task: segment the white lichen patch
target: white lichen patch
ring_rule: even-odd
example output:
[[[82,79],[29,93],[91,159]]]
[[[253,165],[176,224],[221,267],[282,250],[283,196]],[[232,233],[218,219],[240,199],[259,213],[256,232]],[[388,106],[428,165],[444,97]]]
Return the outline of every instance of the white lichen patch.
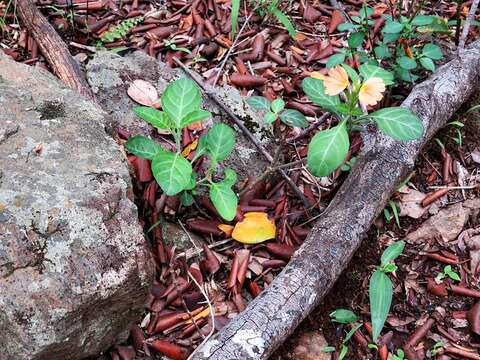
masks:
[[[236,332],[235,336],[232,338],[232,342],[237,344],[248,354],[250,358],[254,359],[259,357],[259,355],[263,353],[265,348],[265,341],[262,337],[260,333],[247,329],[243,329]]]
[[[215,349],[220,343],[218,340],[211,340],[207,342],[206,342],[201,351],[206,358],[210,357]]]

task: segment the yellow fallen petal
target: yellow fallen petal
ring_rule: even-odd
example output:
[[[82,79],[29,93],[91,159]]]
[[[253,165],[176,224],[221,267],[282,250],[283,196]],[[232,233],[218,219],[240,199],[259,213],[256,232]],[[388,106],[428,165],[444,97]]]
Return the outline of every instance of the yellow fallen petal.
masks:
[[[276,227],[274,221],[268,219],[268,214],[261,212],[251,212],[245,214],[243,221],[239,222],[236,224],[232,234],[232,238],[244,244],[256,244],[276,237]]]
[[[310,76],[313,78],[320,80],[324,80],[326,76],[321,73],[317,71],[314,71],[310,73]]]
[[[234,226],[226,224],[221,224],[217,226],[227,237],[231,237],[234,227]]]
[[[185,147],[182,152],[182,156],[186,158],[187,157],[188,157],[191,152],[191,151],[195,150],[198,144],[198,139],[196,139]]]

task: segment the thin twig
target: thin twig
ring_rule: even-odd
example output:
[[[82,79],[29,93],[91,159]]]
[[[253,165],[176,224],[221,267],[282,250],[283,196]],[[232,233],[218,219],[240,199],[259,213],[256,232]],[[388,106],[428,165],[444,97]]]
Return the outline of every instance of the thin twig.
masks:
[[[465,22],[463,28],[461,36],[458,47],[458,53],[462,52],[464,50],[466,42],[470,28],[472,22],[478,7],[479,3],[480,0],[474,0],[470,8],[469,13]]]
[[[430,189],[453,189],[457,190],[461,189],[463,190],[474,189],[480,187],[480,185],[476,184],[478,185],[464,186],[429,186]]]
[[[328,113],[324,113],[317,121],[309,125],[306,129],[302,130],[299,134],[293,137],[286,140],[288,143],[296,141],[305,137],[309,135],[312,131],[316,129],[325,122],[325,120],[331,115]]]
[[[213,334],[215,330],[215,318],[214,309],[208,297],[208,296],[203,288],[197,281],[193,275],[188,271],[187,270],[188,275],[198,288],[206,300],[208,306],[210,311],[211,319],[212,323],[211,325],[211,329],[209,333],[190,355],[187,359],[187,360],[192,359],[197,350],[201,348],[201,347]]]
[[[247,128],[243,123],[231,109],[227,107],[217,95],[206,87],[202,79],[194,72],[186,66],[177,58],[173,57],[174,62],[184,70],[186,74],[190,76],[195,81],[205,94],[211,98],[232,120],[241,130],[244,134],[255,146],[259,151],[267,160],[271,165],[274,159],[273,158]],[[280,169],[278,171],[295,193],[301,200],[305,207],[309,208],[309,202],[298,187],[286,173],[284,170]]]
[[[226,54],[221,64],[217,74],[212,85],[214,87],[215,87],[224,68],[232,52],[236,46],[238,41],[240,38],[240,36],[254,13],[254,9],[248,16],[239,31],[235,39],[230,48]]]

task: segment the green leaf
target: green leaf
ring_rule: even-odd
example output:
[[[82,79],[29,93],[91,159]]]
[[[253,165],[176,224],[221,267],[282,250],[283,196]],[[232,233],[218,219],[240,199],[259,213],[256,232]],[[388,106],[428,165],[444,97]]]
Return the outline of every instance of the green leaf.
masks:
[[[432,71],[432,72],[435,71],[435,65],[432,59],[427,57],[423,57],[419,59],[420,64],[427,70]]]
[[[302,86],[304,91],[310,100],[314,103],[326,109],[335,110],[336,105],[340,104],[340,100],[338,96],[329,96],[325,94],[324,88],[323,81],[315,78],[307,77],[302,82]]]
[[[161,152],[165,151],[161,146],[151,139],[141,135],[136,136],[132,137],[124,144],[125,149],[129,152],[137,156],[147,159],[151,160],[157,155]]]
[[[334,311],[329,315],[332,319],[332,321],[345,324],[353,323],[359,319],[357,315],[353,312],[351,310],[345,309],[338,309]]]
[[[342,23],[337,26],[337,30],[341,32],[349,30],[357,29],[358,27],[359,26],[351,23],[346,22],[348,23]]]
[[[208,134],[205,134],[199,138],[198,144],[195,150],[195,155],[191,162],[193,162],[199,158],[206,153],[207,153],[207,140]]]
[[[235,145],[235,134],[233,129],[229,126],[225,124],[220,123],[214,125],[209,131],[207,135],[207,146],[208,152],[214,161],[221,161],[227,158],[233,149]]]
[[[390,309],[393,292],[393,287],[390,278],[385,274],[379,270],[376,270],[371,277],[369,285],[369,295],[373,341],[376,342],[381,332]]]
[[[278,115],[273,112],[269,111],[264,115],[264,119],[265,123],[270,124],[274,122],[275,122],[278,117]]]
[[[395,73],[397,77],[404,81],[409,82],[413,82],[417,80],[418,78],[418,76],[413,74],[408,70],[406,70],[398,66],[396,66],[395,69]]]
[[[360,82],[360,80],[359,76],[357,73],[353,68],[346,64],[343,64],[341,65],[347,73],[349,77],[355,85],[356,84]]]
[[[385,33],[383,37],[383,42],[384,44],[388,44],[396,41],[400,37],[400,33]]]
[[[181,78],[169,84],[161,96],[162,108],[169,117],[173,124],[171,125],[178,129],[182,129],[182,119],[188,114],[199,109],[201,102],[201,95],[194,81],[188,78]]]
[[[237,197],[229,185],[223,182],[218,183],[212,183],[210,187],[210,198],[213,204],[218,212],[225,220],[229,221],[233,220],[236,214],[237,207],[238,201]]]
[[[407,56],[402,56],[397,58],[397,64],[402,68],[407,70],[411,70],[416,68],[417,66],[417,64],[415,60],[410,58]]]
[[[348,347],[346,345],[342,344],[341,346],[341,350],[338,357],[338,360],[343,360],[347,354],[348,352]]]
[[[271,110],[276,114],[277,114],[285,108],[285,102],[280,98],[273,100],[271,104]]]
[[[350,48],[354,48],[354,49],[358,47],[362,44],[365,37],[365,33],[363,32],[354,32],[356,33],[352,33],[348,38],[348,44]]]
[[[294,40],[296,36],[296,32],[294,26],[286,15],[281,11],[277,8],[276,8],[272,10],[272,13],[280,22],[287,30],[290,36],[291,36]]]
[[[312,139],[308,147],[307,162],[309,168],[313,175],[318,176],[328,176],[342,164],[346,157],[349,147],[349,139],[345,124],[346,123],[342,123],[329,129],[318,132]]]
[[[423,26],[419,26],[416,31],[422,34],[435,33],[441,33],[448,34],[452,33],[448,26],[448,21],[444,19],[437,16],[434,16],[433,20],[429,25]]]
[[[194,201],[194,199],[191,193],[187,191],[182,191],[180,195],[180,200],[182,205],[187,207],[192,205]]]
[[[196,122],[202,121],[209,118],[212,114],[208,111],[202,110],[194,110],[186,115],[181,121],[181,128],[187,127],[189,125]]]
[[[394,80],[393,82],[394,77],[392,73],[380,67],[372,65],[366,64],[364,64],[359,67],[359,71],[365,81],[373,77],[378,77],[382,79],[385,84],[386,85],[390,85],[394,84]]]
[[[321,352],[326,353],[334,352],[336,350],[335,347],[329,346],[325,346],[320,349]]]
[[[397,241],[389,246],[383,253],[381,257],[381,265],[385,265],[396,259],[403,251],[405,246],[405,242],[403,241]]]
[[[191,181],[192,167],[190,163],[181,154],[165,151],[163,151],[156,156],[152,161],[152,172],[156,180],[166,195],[171,196],[175,195],[187,188]]]
[[[351,338],[356,331],[363,325],[361,324],[357,324],[347,333],[343,341],[343,344],[347,343]]]
[[[336,66],[337,65],[342,64],[345,60],[345,54],[343,53],[340,53],[330,56],[326,64],[327,69],[328,68],[332,68]]]
[[[431,24],[434,20],[434,17],[429,15],[418,15],[414,17],[411,23],[412,25],[419,26],[423,26]]]
[[[429,43],[424,46],[422,51],[422,55],[423,55],[434,60],[438,60],[442,59],[443,55],[441,48],[435,44]]]
[[[230,186],[233,186],[237,180],[237,175],[235,171],[233,169],[227,168],[224,172],[224,178],[223,183],[224,183]]]
[[[374,10],[374,9],[368,6],[362,6],[362,7],[359,12],[361,17],[362,18],[364,19],[369,17],[373,14]]]
[[[232,6],[231,12],[232,30],[232,38],[235,38],[236,31],[237,29],[239,12],[240,8],[241,0],[232,0],[231,6]]]
[[[270,101],[266,98],[262,96],[254,96],[247,98],[245,101],[253,108],[257,110],[270,110],[271,105]]]
[[[374,50],[375,54],[378,59],[384,59],[392,57],[389,49],[388,46],[384,44],[380,44],[380,45],[375,47]]]
[[[170,129],[170,122],[168,116],[163,112],[153,108],[144,106],[135,106],[132,110],[135,114],[158,129]]]
[[[386,24],[382,30],[383,33],[399,33],[403,30],[404,26],[404,24],[402,24],[396,21],[387,21]]]
[[[193,172],[192,173],[188,184],[185,188],[185,190],[192,190],[196,187],[197,177],[197,173]]]
[[[300,111],[293,109],[286,109],[280,114],[280,118],[282,122],[289,126],[295,127],[304,128],[308,127],[308,123],[305,117]]]
[[[390,107],[381,109],[368,115],[377,123],[377,126],[386,134],[397,140],[415,140],[421,137],[423,133],[423,125],[420,119],[408,109],[401,107]]]

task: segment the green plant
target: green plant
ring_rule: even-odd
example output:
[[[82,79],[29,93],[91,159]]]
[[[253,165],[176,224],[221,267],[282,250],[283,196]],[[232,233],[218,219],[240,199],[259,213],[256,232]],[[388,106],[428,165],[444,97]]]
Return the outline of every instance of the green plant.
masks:
[[[443,272],[438,273],[438,274],[435,279],[436,283],[440,283],[447,277],[455,281],[461,281],[461,279],[458,273],[452,270],[452,266],[450,265],[446,265],[444,268]]]
[[[341,64],[330,70],[329,76],[315,74],[303,80],[302,85],[305,93],[311,101],[334,115],[339,121],[338,125],[319,132],[312,138],[308,147],[307,158],[307,166],[314,176],[328,176],[344,163],[350,146],[349,137],[349,130],[358,130],[363,123],[373,120],[382,132],[397,140],[416,140],[423,134],[423,124],[419,118],[406,108],[400,107],[393,107],[385,108],[369,113],[364,112],[361,108],[377,103],[381,98],[386,85],[393,85],[393,75],[380,67],[368,64],[364,64],[359,67],[359,74],[347,64]],[[293,120],[286,121],[282,119],[284,104],[282,100],[276,99],[271,103],[263,97],[253,97],[246,101],[255,108],[268,111],[265,118],[267,122],[274,122],[278,117],[287,124],[292,125]],[[341,100],[338,94],[345,91],[345,101]],[[298,117],[297,127],[300,122],[300,117]],[[300,112],[294,112],[297,116]],[[329,82],[325,86],[324,82]]]
[[[296,31],[294,26],[287,16],[280,10],[279,5],[280,0],[249,0],[249,2],[259,14],[260,16],[264,17],[268,15],[272,15],[286,28],[289,34],[292,38],[296,38]],[[236,33],[236,29],[238,25],[238,18],[241,4],[241,0],[232,0],[232,11],[231,15],[232,27],[232,37],[234,37]]]
[[[278,98],[271,102],[264,97],[260,96],[252,96],[247,99],[246,102],[255,109],[265,111],[264,120],[267,124],[271,124],[279,118],[284,124],[294,127],[298,127],[303,128],[308,127],[308,123],[305,117],[302,113],[297,110],[293,109],[285,109],[285,103],[282,99]]]
[[[347,38],[347,44],[348,46],[340,50],[337,54],[330,56],[325,67],[331,68],[337,65],[344,63],[347,58],[353,59],[354,55],[358,55],[361,62],[365,62],[369,60],[368,54],[366,51],[359,49],[366,37],[369,36],[370,26],[374,24],[375,21],[369,18],[373,13],[373,9],[364,4],[361,9],[358,16],[351,16],[351,22],[346,22],[338,25],[337,29],[340,31],[352,31]]]
[[[135,26],[144,21],[144,17],[140,16],[123,20],[118,24],[114,27],[102,35],[100,42],[105,43],[113,42],[117,40],[121,39],[126,36],[131,29]]]
[[[401,227],[398,213],[398,209],[396,204],[393,200],[389,200],[388,204],[390,208],[392,211],[392,213],[390,213],[390,211],[387,206],[384,210],[384,216],[388,223],[393,219],[391,218],[395,218],[395,221],[399,229]],[[392,214],[393,212],[393,216]]]
[[[164,46],[174,51],[179,51],[184,52],[188,54],[191,54],[191,51],[188,49],[184,47],[177,47],[175,41],[171,40],[164,40]]]
[[[439,354],[441,348],[443,348],[444,344],[442,341],[439,341],[435,343],[433,347],[430,351],[430,352],[432,356],[437,356],[435,355]]]
[[[358,321],[358,317],[355,313],[350,310],[346,309],[338,309],[329,314],[329,315],[333,322],[336,322],[345,324],[349,324]]]
[[[371,317],[372,329],[372,336],[373,342],[376,342],[381,332],[389,312],[393,295],[393,286],[391,280],[387,274],[396,271],[397,267],[393,262],[403,251],[405,244],[403,241],[398,241],[389,246],[383,253],[381,257],[381,263],[372,274],[369,285],[369,296]]]
[[[427,43],[421,48],[413,43],[420,41],[420,37],[426,34],[439,33],[449,33],[448,25],[446,21],[439,17],[430,15],[418,15],[424,4],[420,4],[416,12],[409,17],[401,16],[395,17],[384,15],[386,21],[382,30],[383,40],[375,46],[372,54],[360,48],[366,37],[370,35],[370,27],[375,22],[369,18],[373,13],[373,9],[364,5],[361,10],[359,16],[351,16],[351,22],[342,23],[337,27],[339,31],[353,31],[348,38],[348,47],[329,58],[326,66],[330,68],[345,61],[347,57],[352,59],[354,54],[358,54],[360,62],[367,62],[377,66],[381,60],[388,62],[396,77],[405,81],[416,81],[418,76],[411,72],[416,69],[419,63],[425,70],[435,71],[435,61],[442,59],[443,55],[441,49],[433,43]]]
[[[403,360],[405,359],[405,355],[403,350],[401,349],[397,349],[397,350],[396,354],[393,354],[391,358],[391,360]]]
[[[137,115],[155,127],[164,131],[169,131],[175,140],[176,152],[167,151],[151,139],[140,135],[130,138],[125,144],[126,150],[137,156],[151,160],[151,168],[154,177],[166,195],[172,196],[180,193],[180,199],[185,206],[191,205],[198,186],[205,186],[209,188],[210,199],[220,215],[228,222],[235,217],[238,200],[236,195],[232,188],[236,181],[238,175],[231,169],[225,169],[222,181],[215,181],[215,177],[219,163],[227,158],[235,146],[235,133],[227,124],[216,124],[204,135],[200,137],[195,154],[191,162],[184,158],[181,152],[181,141],[182,129],[195,122],[202,121],[211,116],[210,112],[200,109],[201,101],[201,95],[195,83],[187,78],[181,78],[168,85],[161,97],[162,111],[142,106],[138,106],[132,109]],[[210,165],[203,178],[197,179],[198,175],[192,170],[192,163],[202,156],[207,156],[210,161]]]
[[[329,314],[332,320],[332,321],[344,324],[351,324],[352,328],[346,335],[341,345],[338,359],[343,360],[348,352],[348,343],[353,335],[363,324],[355,324],[355,322],[359,320],[358,316],[350,310],[346,309],[338,309]],[[326,347],[321,351],[326,352],[331,352],[335,351],[335,347]]]
[[[379,127],[382,132],[397,140],[413,140],[419,138],[423,132],[423,125],[419,118],[406,108],[400,107],[393,107],[385,108],[369,113],[364,113],[361,107],[376,103],[382,96],[381,91],[374,91],[377,86],[391,85],[394,81],[391,73],[375,65],[364,64],[359,67],[359,74],[348,65],[344,64],[331,70],[336,70],[328,80],[328,76],[322,80],[311,77],[305,78],[302,83],[304,91],[310,100],[333,114],[339,119],[339,124],[328,129],[318,132],[312,139],[308,147],[307,162],[310,171],[317,176],[328,176],[343,163],[347,155],[350,145],[348,132],[371,120]],[[345,91],[346,100],[342,101],[338,95],[326,95]],[[341,88],[335,88],[332,83],[336,86],[341,82]],[[376,100],[372,99],[370,95],[376,95]],[[326,87],[324,81],[328,82]]]

